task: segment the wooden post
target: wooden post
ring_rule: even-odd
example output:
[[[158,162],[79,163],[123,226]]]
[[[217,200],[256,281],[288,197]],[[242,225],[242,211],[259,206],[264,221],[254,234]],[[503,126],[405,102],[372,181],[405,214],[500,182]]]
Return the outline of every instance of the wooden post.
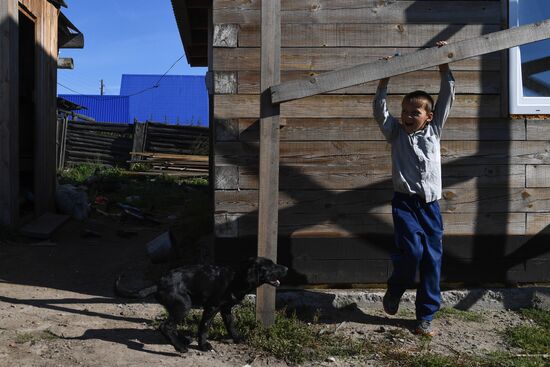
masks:
[[[61,171],[64,167],[65,160],[66,144],[67,139],[68,121],[68,115],[64,113],[61,122],[58,117],[58,151],[57,155],[58,159],[57,164],[57,169]]]
[[[280,0],[262,0],[261,5],[261,72],[260,137],[259,188],[258,252],[258,256],[266,257],[276,261],[277,255],[279,163],[279,121],[280,109],[278,104],[272,104],[270,92],[271,86],[276,85],[280,82],[280,47],[281,43],[280,28]],[[275,310],[275,289],[271,286],[265,285],[257,289],[256,310],[256,316],[265,328],[273,325]]]
[[[146,130],[147,124],[141,123],[134,119],[133,143],[132,152],[137,152],[141,153],[144,152],[145,146]],[[141,160],[141,156],[135,155],[131,155],[131,163],[130,168],[132,168],[133,164],[140,160]]]
[[[15,225],[19,217],[18,206],[19,169],[18,134],[18,109],[19,105],[18,100],[19,71],[18,50],[19,41],[18,28],[18,0],[1,0],[0,5],[0,134],[0,224],[7,225]]]

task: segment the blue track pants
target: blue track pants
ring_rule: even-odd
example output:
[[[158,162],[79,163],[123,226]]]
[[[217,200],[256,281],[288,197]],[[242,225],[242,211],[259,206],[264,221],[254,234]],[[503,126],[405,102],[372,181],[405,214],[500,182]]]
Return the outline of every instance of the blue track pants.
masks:
[[[435,312],[439,310],[441,298],[440,293],[440,282],[442,251],[443,224],[438,201],[427,203],[419,195],[409,195],[396,192],[392,201],[392,210],[394,226],[394,239],[397,251],[392,255],[393,273],[388,281],[388,289],[392,297],[401,297],[407,288],[413,288],[418,271],[420,284],[419,282],[416,297],[416,320],[432,320]]]

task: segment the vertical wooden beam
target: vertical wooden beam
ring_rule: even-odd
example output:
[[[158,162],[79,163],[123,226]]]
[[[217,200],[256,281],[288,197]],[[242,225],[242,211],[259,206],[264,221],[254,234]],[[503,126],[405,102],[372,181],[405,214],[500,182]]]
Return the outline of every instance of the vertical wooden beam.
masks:
[[[0,225],[15,225],[19,217],[18,206],[19,167],[18,138],[18,110],[19,106],[18,99],[19,72],[18,47],[19,42],[18,25],[18,0],[1,0],[0,5]]]
[[[133,142],[132,151],[135,152],[144,152],[145,148],[146,128],[146,123],[140,123],[136,120],[134,120]],[[139,161],[141,157],[133,155],[131,158],[131,162]]]
[[[43,0],[37,8],[32,10],[36,17],[36,39],[35,60],[36,64],[35,83],[35,124],[34,179],[35,215],[40,216],[46,212],[55,210],[55,202],[54,198],[56,186],[56,123],[57,119],[56,111],[57,62],[58,50],[57,46],[58,34],[58,22],[59,10],[49,2]]]
[[[58,140],[59,138],[58,146],[58,150],[57,157],[58,155],[57,168],[58,170],[62,170],[64,168],[66,151],[67,132],[68,128],[68,115],[64,113],[61,122],[58,117]]]
[[[214,197],[216,188],[215,187],[216,173],[215,169],[216,165],[215,147],[216,141],[215,137],[217,132],[217,125],[214,118],[214,106],[215,100],[214,98],[215,92],[212,81],[212,88],[208,90],[209,110],[209,186],[209,190],[212,206],[211,212],[214,216],[215,209],[214,211],[215,202]],[[213,67],[214,62],[213,58],[214,54],[213,50],[214,44],[213,40],[214,36],[213,11],[213,0],[209,0],[208,5],[208,18],[207,41],[207,56],[208,70],[207,74],[213,79],[214,68]]]
[[[500,56],[501,86],[500,90],[501,110],[501,117],[505,118],[509,117],[509,53],[510,49],[506,49],[500,52]],[[508,29],[508,16],[509,12],[508,10],[509,0],[501,0],[501,29]]]
[[[262,0],[261,5],[261,72],[260,137],[259,196],[258,247],[258,256],[266,257],[276,261],[277,257],[279,166],[279,126],[280,108],[278,104],[274,105],[271,101],[270,87],[280,83],[280,51],[281,47],[280,22],[280,0]],[[264,327],[269,327],[274,323],[275,303],[275,289],[271,286],[265,285],[257,289],[256,316]]]

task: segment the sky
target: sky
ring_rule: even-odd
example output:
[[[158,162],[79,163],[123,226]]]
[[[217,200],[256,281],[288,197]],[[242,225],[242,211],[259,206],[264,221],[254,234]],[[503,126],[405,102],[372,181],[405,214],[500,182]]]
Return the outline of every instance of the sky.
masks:
[[[84,35],[84,49],[60,49],[60,57],[70,57],[74,59],[74,70],[58,69],[58,94],[100,94],[100,80],[103,79],[105,84],[104,93],[108,95],[118,95],[122,74],[164,74],[184,53],[182,42],[180,38],[170,0],[66,0],[68,7],[61,10],[68,18]],[[190,67],[184,56],[167,75],[205,75],[206,68]]]

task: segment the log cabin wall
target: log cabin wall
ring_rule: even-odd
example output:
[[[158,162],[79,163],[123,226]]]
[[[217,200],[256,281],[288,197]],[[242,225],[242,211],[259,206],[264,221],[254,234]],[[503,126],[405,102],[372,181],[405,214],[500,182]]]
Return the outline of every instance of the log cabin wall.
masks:
[[[550,280],[548,247],[543,240],[550,218],[549,121],[510,119],[507,113],[507,73],[505,53],[494,53],[450,64],[456,80],[456,100],[442,135],[443,197],[440,202],[445,225],[443,280],[455,282],[529,282]],[[383,283],[391,272],[392,226],[390,199],[392,195],[390,149],[372,117],[372,103],[377,82],[281,104],[279,250],[299,283]],[[398,53],[403,54],[434,45],[437,40],[459,41],[506,28],[506,1],[468,1],[282,0],[281,80],[285,81],[375,60]],[[257,233],[259,139],[258,134],[260,64],[260,0],[213,0],[213,44],[211,61],[214,125],[214,169],[215,227],[220,253],[229,256],[239,253],[235,246],[254,246]],[[435,68],[391,78],[388,91],[389,110],[398,115],[403,94],[421,88],[437,97],[440,76]]]

